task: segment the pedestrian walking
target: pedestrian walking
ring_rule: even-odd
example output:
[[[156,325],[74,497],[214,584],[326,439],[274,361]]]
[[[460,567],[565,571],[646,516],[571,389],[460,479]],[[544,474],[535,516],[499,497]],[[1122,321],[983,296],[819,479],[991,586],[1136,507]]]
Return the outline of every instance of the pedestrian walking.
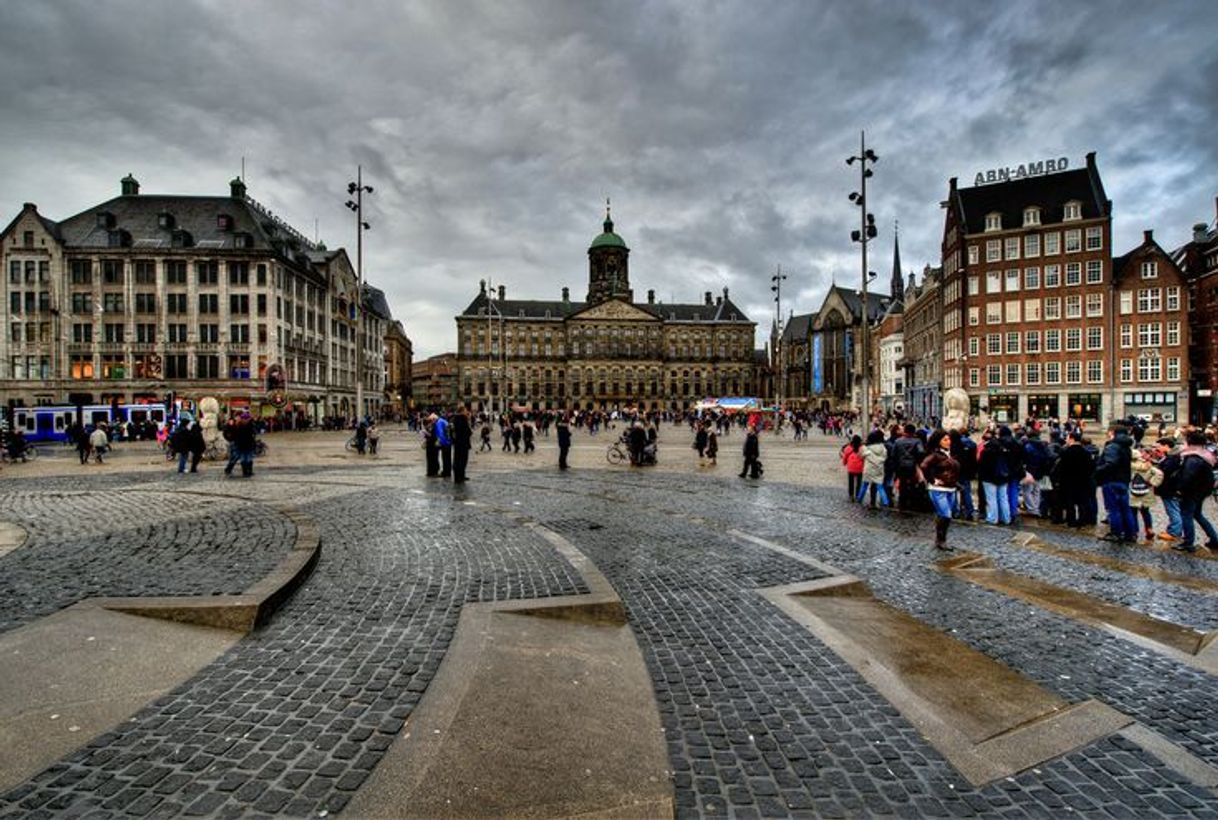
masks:
[[[760,457],[759,439],[756,425],[750,423],[743,448],[744,463],[739,477],[743,478],[748,477],[759,480],[763,472]]]
[[[366,452],[368,436],[368,429],[366,423],[362,421],[357,426],[354,436],[356,449],[359,455],[363,456]]]
[[[568,469],[568,456],[572,441],[571,434],[570,421],[569,416],[565,414],[558,419],[556,424],[557,438],[559,453],[558,466],[560,470],[564,470]]]
[[[88,441],[90,450],[94,456],[97,463],[103,463],[103,457],[109,446],[109,438],[103,425],[98,424],[89,436]]]
[[[710,466],[717,466],[717,453],[719,448],[718,435],[715,428],[708,429],[708,435],[706,451],[706,456]]]
[[[700,465],[704,462],[706,449],[708,441],[708,432],[704,423],[698,422],[696,429],[693,447],[697,452]]]
[[[951,455],[952,437],[944,431],[940,429],[932,433],[931,440],[936,448],[920,463],[920,470],[926,483],[935,514],[936,531],[934,546],[941,550],[949,550],[947,543],[947,533],[955,511],[957,487],[959,476],[959,464]]]
[[[1202,507],[1204,500],[1212,494],[1215,457],[1207,448],[1205,434],[1197,430],[1189,430],[1185,436],[1186,445],[1181,452],[1181,465],[1178,487],[1183,535],[1181,543],[1172,545],[1173,549],[1188,552],[1195,552],[1195,525],[1200,524],[1208,539],[1205,546],[1212,550],[1218,549],[1218,532],[1203,514]]]
[[[535,451],[535,426],[531,420],[525,420],[522,426],[522,435],[524,446],[524,452],[526,455]]]
[[[1175,439],[1164,437],[1158,441],[1158,456],[1156,464],[1163,476],[1161,483],[1154,490],[1154,494],[1162,502],[1167,519],[1165,531],[1158,534],[1158,539],[1172,543],[1179,543],[1182,539],[1183,531],[1180,507],[1179,486],[1180,470],[1182,466],[1179,446]]]
[[[374,420],[369,422],[367,429],[367,442],[370,454],[375,456],[378,452],[380,435],[380,429]]]
[[[489,421],[484,418],[480,430],[480,443],[479,452],[492,450],[491,439],[491,429]]]

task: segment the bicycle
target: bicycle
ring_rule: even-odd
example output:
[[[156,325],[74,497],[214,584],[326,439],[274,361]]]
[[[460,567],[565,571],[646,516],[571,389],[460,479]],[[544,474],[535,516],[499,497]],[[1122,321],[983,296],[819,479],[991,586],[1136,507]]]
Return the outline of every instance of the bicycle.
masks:
[[[268,445],[263,440],[259,439],[255,442],[254,455],[256,457],[260,457],[264,456],[268,453],[269,449]]]
[[[23,463],[29,462],[37,460],[39,453],[38,449],[32,445],[27,444],[20,454],[13,456],[7,448],[0,449],[0,460],[4,463],[15,463],[20,460]]]
[[[630,461],[630,454],[619,440],[609,445],[606,452],[606,458],[609,463],[615,465],[619,465]]]

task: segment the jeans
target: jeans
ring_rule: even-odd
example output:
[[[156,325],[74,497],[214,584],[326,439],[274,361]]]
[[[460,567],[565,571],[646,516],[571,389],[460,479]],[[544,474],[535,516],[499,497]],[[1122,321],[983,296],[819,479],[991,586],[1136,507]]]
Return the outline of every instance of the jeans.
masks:
[[[1006,483],[1006,487],[1009,517],[1011,521],[1018,517],[1019,513],[1020,490],[1021,482],[1017,480]]]
[[[1182,536],[1182,525],[1181,516],[1180,499],[1173,497],[1162,497],[1161,500],[1163,504],[1168,520],[1166,531],[1169,535],[1179,538]]]
[[[1179,504],[1183,533],[1182,546],[1187,547],[1195,546],[1195,523],[1200,524],[1208,539],[1207,546],[1218,545],[1218,532],[1204,515],[1202,509],[1204,497],[1194,498],[1180,497]]]
[[[875,482],[863,481],[857,493],[855,500],[861,503],[868,489],[870,489],[870,502],[871,506],[875,506],[877,493],[883,506],[891,506],[890,498],[884,485],[879,482]]]
[[[991,524],[1009,524],[1011,520],[1009,501],[1010,497],[1006,485],[982,482],[986,501],[986,521]]]
[[[930,490],[929,495],[936,515],[941,518],[951,518],[955,511],[956,503],[956,495],[954,491],[946,491]]]
[[[1023,504],[1028,515],[1039,516],[1041,512],[1041,488],[1038,481],[1028,484],[1021,484]]]
[[[960,507],[965,518],[971,520],[974,515],[974,506],[971,482],[966,480],[961,482],[958,487],[960,494]]]
[[[180,452],[178,455],[178,473],[184,473],[188,459],[189,454],[186,452]]]
[[[1112,535],[1121,538],[1136,540],[1138,531],[1136,518],[1132,509],[1129,504],[1128,484],[1124,482],[1108,482],[1102,485],[1102,493]]]

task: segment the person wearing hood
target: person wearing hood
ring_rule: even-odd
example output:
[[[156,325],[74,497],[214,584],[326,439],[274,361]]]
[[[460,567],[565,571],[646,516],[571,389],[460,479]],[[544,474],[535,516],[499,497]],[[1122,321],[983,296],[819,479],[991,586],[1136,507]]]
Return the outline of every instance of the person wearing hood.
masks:
[[[1129,486],[1131,478],[1132,450],[1133,441],[1124,424],[1110,424],[1107,435],[1107,441],[1096,463],[1096,482],[1100,487],[1108,519],[1110,531],[1103,540],[1130,543],[1136,542],[1138,533],[1137,521],[1129,501]]]
[[[847,471],[848,481],[848,498],[852,501],[861,500],[861,489],[863,480],[864,464],[864,457],[862,452],[863,440],[856,434],[841,450],[840,458]]]
[[[431,413],[426,419],[424,425],[424,441],[426,472],[426,477],[439,477],[440,471],[439,447],[436,429],[436,425],[439,420],[437,414]]]
[[[1216,461],[1214,454],[1207,449],[1205,434],[1198,430],[1189,430],[1185,438],[1186,445],[1181,451],[1181,464],[1178,481],[1181,520],[1183,532],[1182,542],[1171,545],[1173,549],[1195,553],[1195,524],[1200,524],[1208,539],[1205,546],[1212,550],[1218,549],[1218,532],[1202,513],[1204,499],[1213,492],[1213,471]]]
[[[862,450],[863,464],[862,481],[855,500],[861,503],[866,493],[870,490],[870,508],[875,510],[877,493],[883,506],[892,506],[884,483],[886,462],[888,458],[888,449],[884,441],[884,435],[881,430],[876,429],[871,431]]]

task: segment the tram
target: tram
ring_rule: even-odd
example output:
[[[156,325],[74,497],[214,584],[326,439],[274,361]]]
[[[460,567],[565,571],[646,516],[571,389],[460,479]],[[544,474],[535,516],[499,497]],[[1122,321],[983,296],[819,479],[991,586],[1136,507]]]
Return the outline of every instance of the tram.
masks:
[[[80,418],[85,427],[102,423],[113,424],[132,422],[139,424],[149,420],[159,424],[166,420],[165,405],[161,403],[122,405],[99,404],[81,405],[55,405],[12,408],[10,422],[13,429],[22,429],[28,442],[64,442],[67,438],[67,429],[76,421],[79,408],[81,414]]]

